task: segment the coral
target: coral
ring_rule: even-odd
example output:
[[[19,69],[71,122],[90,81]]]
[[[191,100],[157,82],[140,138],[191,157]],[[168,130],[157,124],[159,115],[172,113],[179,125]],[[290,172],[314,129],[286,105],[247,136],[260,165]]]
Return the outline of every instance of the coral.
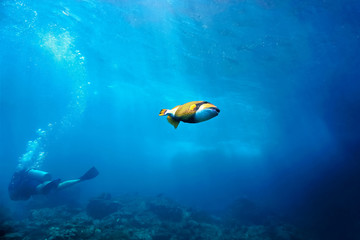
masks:
[[[286,240],[298,240],[307,239],[301,237],[294,226],[278,222],[269,225],[259,224],[243,225],[239,223],[230,226],[227,221],[220,218],[216,218],[207,213],[187,208],[163,196],[151,197],[137,196],[124,196],[113,199],[107,194],[90,200],[88,206],[82,209],[73,209],[68,206],[61,206],[52,208],[32,209],[28,217],[20,221],[11,220],[10,224],[18,230],[5,235],[5,239],[20,239],[31,240],[43,239],[52,240],[73,239],[80,240],[84,239],[103,240],[119,239],[124,240]],[[101,216],[94,214],[89,214],[89,206],[97,211],[106,213]]]

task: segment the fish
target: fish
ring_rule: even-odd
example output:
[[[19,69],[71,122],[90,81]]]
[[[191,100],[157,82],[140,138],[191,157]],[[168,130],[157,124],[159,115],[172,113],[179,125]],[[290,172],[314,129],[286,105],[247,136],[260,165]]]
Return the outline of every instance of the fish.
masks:
[[[169,123],[173,125],[175,129],[179,126],[180,121],[188,123],[197,123],[205,121],[215,117],[219,114],[220,110],[219,108],[209,102],[205,101],[192,101],[175,107],[170,110],[168,109],[162,109],[159,114],[159,116],[166,116]]]

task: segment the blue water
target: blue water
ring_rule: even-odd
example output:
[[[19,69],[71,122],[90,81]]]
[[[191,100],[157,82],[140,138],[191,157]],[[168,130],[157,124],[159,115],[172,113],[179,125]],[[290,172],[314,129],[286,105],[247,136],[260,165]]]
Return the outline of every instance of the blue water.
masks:
[[[360,113],[360,5],[356,0],[336,1],[288,1],[266,0],[246,1],[208,0],[190,1],[66,0],[58,1],[2,0],[0,4],[0,157],[0,200],[15,209],[18,203],[10,203],[7,193],[7,186],[14,171],[23,166],[43,169],[62,179],[70,179],[79,176],[93,165],[101,172],[97,178],[78,186],[76,198],[85,200],[104,192],[113,194],[138,193],[148,195],[164,194],[186,205],[211,211],[217,211],[238,198],[245,197],[311,228],[318,234],[336,239],[356,239],[355,233],[360,223],[359,191],[360,187],[360,129],[359,125]],[[218,117],[199,124],[180,123],[176,131],[164,118],[158,116],[159,110],[196,100],[206,100],[218,106],[221,111]]]

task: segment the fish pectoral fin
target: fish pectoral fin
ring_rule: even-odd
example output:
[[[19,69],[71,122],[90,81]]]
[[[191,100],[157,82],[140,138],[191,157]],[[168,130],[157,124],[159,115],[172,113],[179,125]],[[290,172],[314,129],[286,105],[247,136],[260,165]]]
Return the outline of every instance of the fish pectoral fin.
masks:
[[[177,128],[180,122],[180,121],[175,120],[175,119],[170,116],[167,116],[167,119],[169,123],[173,125],[175,129]]]

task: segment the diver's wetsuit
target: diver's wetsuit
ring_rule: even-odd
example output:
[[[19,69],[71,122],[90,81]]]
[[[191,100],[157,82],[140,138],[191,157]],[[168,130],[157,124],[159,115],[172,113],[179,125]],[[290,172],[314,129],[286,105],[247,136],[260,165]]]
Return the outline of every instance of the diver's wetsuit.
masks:
[[[36,188],[40,183],[41,185],[42,181],[38,179],[31,177],[28,172],[32,169],[23,169],[14,173],[8,188],[10,198],[15,201],[22,200],[26,200],[30,199],[31,195],[37,194],[36,193]]]
[[[98,170],[94,167],[91,167],[85,174],[79,178],[71,180],[63,181],[63,182],[58,178],[54,180],[51,179],[51,175],[47,172],[39,170],[33,169],[23,169],[15,172],[13,175],[8,188],[9,195],[11,199],[15,201],[26,200],[30,199],[31,196],[37,194],[47,194],[51,192],[61,190],[68,187],[83,181],[93,179],[99,174]]]

